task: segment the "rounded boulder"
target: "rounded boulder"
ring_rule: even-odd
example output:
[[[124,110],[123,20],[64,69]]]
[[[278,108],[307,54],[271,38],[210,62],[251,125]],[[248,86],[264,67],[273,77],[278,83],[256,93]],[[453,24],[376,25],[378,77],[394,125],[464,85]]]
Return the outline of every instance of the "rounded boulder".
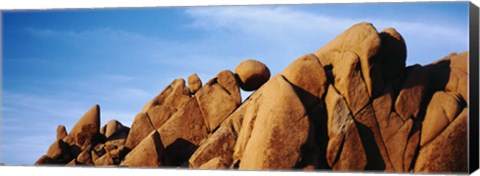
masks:
[[[242,62],[236,67],[235,72],[237,75],[240,81],[240,87],[244,90],[248,91],[252,91],[257,89],[262,86],[265,82],[269,80],[270,76],[270,72],[266,65],[259,61],[251,59]]]

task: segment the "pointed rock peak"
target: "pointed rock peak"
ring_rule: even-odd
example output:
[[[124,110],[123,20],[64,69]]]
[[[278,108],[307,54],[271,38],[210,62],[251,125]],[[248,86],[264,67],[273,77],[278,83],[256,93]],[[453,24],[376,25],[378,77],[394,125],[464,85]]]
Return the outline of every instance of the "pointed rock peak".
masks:
[[[151,131],[155,130],[154,126],[152,124],[149,119],[149,118],[146,113],[141,113],[137,114],[132,124],[131,129],[129,133],[126,141],[125,146],[130,149],[134,149]]]
[[[82,146],[86,140],[92,140],[99,133],[100,125],[100,108],[98,104],[96,104],[82,116],[72,129],[70,135],[75,141],[80,146]]]
[[[66,137],[68,135],[66,130],[65,126],[61,125],[58,125],[57,130],[57,136],[56,134],[57,140],[59,139],[62,139]]]

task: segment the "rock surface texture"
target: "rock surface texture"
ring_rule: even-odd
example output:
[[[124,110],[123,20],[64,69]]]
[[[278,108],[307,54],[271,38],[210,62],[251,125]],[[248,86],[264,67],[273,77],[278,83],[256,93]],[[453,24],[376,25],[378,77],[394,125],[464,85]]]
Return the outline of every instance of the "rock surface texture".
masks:
[[[420,173],[431,172],[467,172],[468,160],[468,100],[467,81],[469,73],[468,66],[468,52],[454,53],[428,65],[406,65],[407,54],[406,43],[399,31],[389,27],[379,33],[371,23],[360,23],[353,26],[319,49],[294,60],[284,70],[270,78],[270,71],[266,65],[256,60],[246,60],[240,63],[234,71],[226,70],[220,72],[204,84],[196,74],[189,75],[187,84],[183,78],[176,79],[143,107],[134,118],[130,128],[115,120],[111,120],[100,129],[100,107],[96,105],[86,112],[67,134],[66,126],[59,125],[56,132],[56,139],[43,156],[36,161],[36,165],[159,167],[174,167],[208,169],[268,170],[289,170],[293,169],[310,170],[408,172]],[[240,89],[253,92],[248,98],[242,99]]]

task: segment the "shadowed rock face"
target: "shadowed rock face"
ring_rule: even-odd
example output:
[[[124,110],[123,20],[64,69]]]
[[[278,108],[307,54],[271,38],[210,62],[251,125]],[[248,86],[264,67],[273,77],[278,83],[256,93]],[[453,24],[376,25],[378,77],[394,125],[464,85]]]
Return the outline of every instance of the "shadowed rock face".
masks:
[[[333,40],[313,53],[304,55],[294,60],[282,71],[270,79],[270,71],[266,65],[257,60],[249,60],[239,63],[234,72],[227,70],[221,71],[202,86],[202,80],[195,74],[188,76],[188,88],[182,78],[176,79],[143,107],[134,119],[130,129],[114,119],[100,128],[100,107],[96,105],[86,112],[68,133],[64,126],[57,126],[57,139],[34,165],[76,165],[150,167],[178,167],[208,169],[271,170],[288,170],[293,169],[347,171],[423,172],[467,172],[467,140],[468,96],[467,92],[468,66],[468,52],[451,54],[428,65],[406,66],[407,53],[406,44],[399,31],[389,27],[379,33],[371,23],[358,23],[341,33]],[[242,102],[240,88],[254,92]]]

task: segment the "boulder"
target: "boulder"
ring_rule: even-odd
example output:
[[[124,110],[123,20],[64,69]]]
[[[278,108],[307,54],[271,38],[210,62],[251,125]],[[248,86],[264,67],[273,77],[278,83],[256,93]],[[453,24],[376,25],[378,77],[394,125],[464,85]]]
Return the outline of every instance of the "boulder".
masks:
[[[319,62],[317,57],[313,54],[307,54],[297,59],[293,62],[284,70],[281,73],[290,84],[294,85],[296,91],[302,101],[306,102],[308,107],[312,106],[318,102],[321,97],[322,99],[326,91],[327,79],[326,73],[323,67]]]
[[[109,153],[105,153],[105,154],[95,160],[94,161],[94,165],[97,166],[113,166],[114,164],[113,158],[111,157]]]
[[[365,152],[357,129],[351,113],[345,100],[336,90],[332,85],[330,85],[325,96],[325,101],[328,118],[327,128],[328,126],[328,135],[329,139],[327,147],[326,156],[327,162],[333,170],[345,171],[362,170],[364,169],[367,163]]]
[[[389,171],[393,169],[393,167],[390,161],[388,153],[384,142],[381,133],[381,131],[375,116],[375,112],[372,105],[368,104],[367,106],[363,108],[360,112],[353,117],[356,120],[359,133],[361,137],[363,146],[367,157],[368,164],[365,169],[372,170],[384,170]]]
[[[72,159],[72,155],[70,152],[69,146],[62,140],[56,140],[55,142],[51,144],[46,154],[49,158],[53,159],[58,163],[66,164],[68,162]]]
[[[413,125],[413,121],[412,119],[408,119],[389,139],[385,140],[385,142],[389,157],[393,167],[394,168],[396,172],[404,172],[404,156],[407,145],[409,134],[411,130]]]
[[[239,165],[239,169],[244,170],[274,169],[291,169],[299,162],[301,154],[300,149],[307,141],[309,129],[309,120],[303,105],[292,86],[281,76],[277,76],[265,84],[265,92],[263,92],[259,105],[254,126],[249,139],[245,147],[244,152]]]
[[[92,165],[94,164],[92,158],[91,154],[91,150],[85,150],[83,151],[77,156],[76,161],[79,163],[87,165]]]
[[[168,86],[158,95],[153,99],[151,103],[147,103],[143,109],[145,111],[146,111],[155,129],[157,129],[161,127],[165,121],[169,119],[171,115],[172,115],[182,106],[190,99],[190,92],[185,85],[185,79],[176,79]]]
[[[156,129],[160,128],[177,110],[177,108],[165,105],[161,105],[159,106],[155,106],[150,108],[147,112],[147,117],[149,117],[152,124]]]
[[[68,134],[67,133],[65,126],[61,125],[58,125],[57,127],[57,131],[56,138],[57,140],[65,138]]]
[[[205,163],[198,168],[202,169],[225,169],[227,168],[227,164],[221,157],[217,157],[215,158],[214,158]]]
[[[214,77],[214,78],[218,84],[224,88],[226,92],[228,92],[233,99],[237,104],[240,104],[242,102],[239,85],[240,85],[240,82],[238,82],[236,77],[235,74],[228,70],[224,70],[220,72]]]
[[[388,28],[384,30],[379,34],[381,41],[381,46],[379,51],[381,68],[382,72],[382,75],[385,80],[390,80],[397,77],[401,75],[405,68],[406,64],[406,59],[407,55],[406,46],[405,42],[402,36],[393,28]]]
[[[90,110],[86,112],[74,126],[71,130],[70,134],[67,136],[71,136],[77,145],[82,146],[86,141],[90,141],[91,143],[95,143],[97,142],[100,128],[100,109],[99,105],[94,105]]]
[[[189,168],[200,168],[204,164],[214,158],[221,158],[222,162],[229,166],[234,162],[232,157],[238,134],[240,130],[242,121],[250,101],[246,101],[233,113],[224,121],[216,131],[203,142],[200,145],[196,151],[192,155],[189,160]]]
[[[200,108],[195,98],[192,98],[160,128],[157,130],[160,135],[165,148],[172,161],[174,166],[178,166],[187,161],[198,146],[200,142],[206,138],[208,134],[207,128],[204,122]]]
[[[333,64],[334,64],[333,70],[334,80],[334,85],[336,89],[345,99],[352,113],[352,114],[356,114],[369,102],[370,98],[366,85],[362,77],[362,73],[360,69],[360,61],[358,56],[354,52],[348,51],[344,51],[341,60],[334,60]]]
[[[377,121],[382,136],[385,136],[386,131],[388,131],[389,125],[389,120],[391,115],[393,104],[394,99],[393,90],[391,84],[387,84],[384,90],[379,95],[379,96],[372,100],[372,106],[375,113],[375,117]],[[385,139],[385,137],[382,138]]]
[[[155,129],[150,121],[150,120],[146,113],[140,112],[142,113],[137,114],[133,122],[127,138],[124,146],[130,149],[133,149],[150,133],[155,130]]]
[[[336,161],[331,170],[338,171],[360,171],[364,170],[367,164],[367,158],[365,154],[365,151],[362,145],[361,139],[359,135],[358,131],[353,121],[348,121],[346,125],[343,146],[340,150],[338,155],[339,155],[338,161]]]
[[[113,160],[115,165],[117,165],[121,163],[121,162],[124,158],[129,152],[130,150],[124,146],[122,145],[120,146],[118,146],[112,150],[108,151]]]
[[[395,110],[402,119],[403,121],[407,121],[409,118],[413,118],[417,117],[428,87],[429,78],[428,77],[428,72],[422,66],[418,65],[414,65],[406,68],[405,76],[399,93],[395,103]]]
[[[123,126],[123,124],[116,120],[112,119],[113,120],[108,121],[106,125],[105,126],[105,134],[104,134],[106,138],[108,138],[118,131],[123,130],[128,127]]]
[[[49,157],[45,155],[41,155],[43,156],[39,158],[34,164],[36,166],[43,165],[58,164],[59,164],[56,160]]]
[[[420,131],[416,131],[411,137],[409,137],[406,148],[404,154],[404,172],[410,172],[412,168],[413,170],[412,163],[414,162],[413,160],[416,153],[418,146],[419,148],[420,135]]]
[[[429,142],[441,133],[454,119],[461,111],[464,107],[460,93],[438,91],[433,95],[427,108],[424,121],[422,123],[422,132],[421,136],[420,145],[422,146]]]
[[[369,23],[359,23],[354,25],[339,35],[333,40],[315,52],[315,54],[319,59],[320,63],[324,66],[330,65],[335,67],[334,62],[336,60],[343,60],[344,52],[350,51],[356,54],[359,58],[361,71],[370,97],[374,97],[379,91],[383,90],[384,82],[381,73],[379,61],[377,54],[381,44],[381,39],[374,26]]]
[[[234,167],[238,167],[239,162],[242,158],[245,151],[245,148],[250,138],[255,122],[259,106],[261,103],[261,99],[263,94],[263,90],[265,90],[265,85],[256,91],[246,100],[244,104],[242,104],[241,108],[246,108],[245,112],[243,116],[243,120],[239,124],[240,128],[235,128],[238,133],[237,140],[235,145],[233,154],[232,158]],[[271,79],[266,83],[268,85],[271,81],[275,80],[275,77]]]
[[[236,86],[237,91],[227,92],[227,89],[218,82],[221,79],[214,78],[205,84],[195,95],[197,101],[204,120],[208,130],[210,132],[214,131],[218,126],[222,122],[240,105],[240,94],[238,90],[238,86]],[[234,81],[233,73],[228,72]],[[235,93],[237,94],[230,94]]]
[[[256,60],[250,59],[248,60],[243,61],[235,68],[235,72],[239,79],[241,83],[240,85],[243,90],[250,91],[256,90],[266,82],[267,82],[270,77],[270,72],[267,66],[261,62]]]
[[[179,107],[187,102],[190,98],[190,93],[188,89],[185,85],[185,80],[180,78],[176,79],[168,86],[158,95],[151,101],[153,101],[151,105],[152,106],[166,105],[174,107]]]
[[[155,167],[164,166],[166,163],[166,154],[159,133],[155,130],[151,133],[143,140],[129,153],[125,157],[124,161],[120,165],[136,167]]]
[[[430,84],[429,88],[430,92],[441,91],[454,92],[458,92],[462,97],[464,101],[468,103],[468,83],[468,63],[467,65],[468,57],[468,52],[464,52],[459,54],[453,53],[426,66],[429,74],[430,80]]]
[[[200,78],[199,78],[197,74],[193,74],[189,76],[188,79],[189,90],[191,94],[195,94],[202,86],[202,82]]]
[[[460,114],[440,134],[430,142],[421,147],[414,167],[414,172],[419,173],[427,173],[440,172],[445,173],[462,172],[467,173],[469,164],[468,163],[468,109],[464,108]]]

